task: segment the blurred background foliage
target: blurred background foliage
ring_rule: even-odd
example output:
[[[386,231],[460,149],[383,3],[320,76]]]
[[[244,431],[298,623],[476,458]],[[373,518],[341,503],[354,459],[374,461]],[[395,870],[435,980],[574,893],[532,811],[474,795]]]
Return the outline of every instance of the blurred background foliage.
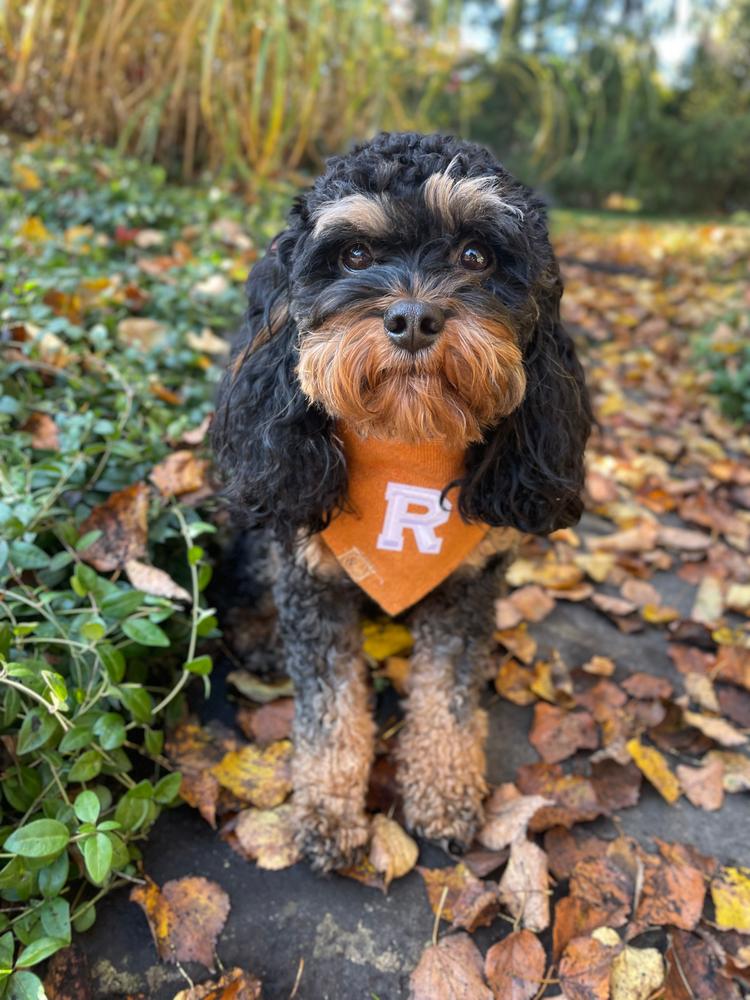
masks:
[[[457,131],[489,145],[513,170],[566,205],[701,213],[742,211],[750,207],[750,0],[471,0],[212,0],[0,0],[0,126],[26,136],[55,134],[106,143],[165,166],[170,175],[190,180],[204,172],[234,179],[251,195],[317,169],[325,156],[380,128]]]

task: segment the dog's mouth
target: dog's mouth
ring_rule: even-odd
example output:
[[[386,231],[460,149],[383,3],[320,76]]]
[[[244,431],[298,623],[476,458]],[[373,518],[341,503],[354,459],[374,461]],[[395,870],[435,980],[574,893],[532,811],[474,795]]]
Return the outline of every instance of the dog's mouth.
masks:
[[[521,351],[511,330],[504,323],[452,311],[438,337],[414,351],[393,343],[384,330],[382,317],[341,317],[302,336],[298,370],[300,384],[309,401],[322,406],[332,416],[355,425],[362,434],[412,441],[441,439],[461,446],[481,439],[485,430],[519,405],[526,387]]]

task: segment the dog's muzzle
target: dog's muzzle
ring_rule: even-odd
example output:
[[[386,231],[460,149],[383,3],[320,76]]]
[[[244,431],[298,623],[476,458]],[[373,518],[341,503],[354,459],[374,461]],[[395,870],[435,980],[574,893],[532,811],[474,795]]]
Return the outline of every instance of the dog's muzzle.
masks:
[[[410,352],[415,353],[433,345],[438,338],[445,324],[445,314],[437,305],[410,299],[401,299],[389,306],[384,315],[384,326],[387,334],[393,344]]]

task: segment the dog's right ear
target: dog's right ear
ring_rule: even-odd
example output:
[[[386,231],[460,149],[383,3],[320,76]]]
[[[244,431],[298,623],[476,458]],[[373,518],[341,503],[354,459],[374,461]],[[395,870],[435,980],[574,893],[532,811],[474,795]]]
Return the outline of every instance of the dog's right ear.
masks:
[[[248,305],[245,319],[220,386],[212,431],[212,443],[218,464],[225,480],[225,491],[245,525],[271,527],[281,540],[291,541],[301,529],[310,533],[323,529],[346,493],[346,461],[332,434],[332,422],[326,414],[306,401],[297,380],[298,336],[296,325],[289,313],[288,267],[296,240],[296,233],[287,230],[274,240],[266,256],[253,268],[246,286]]]

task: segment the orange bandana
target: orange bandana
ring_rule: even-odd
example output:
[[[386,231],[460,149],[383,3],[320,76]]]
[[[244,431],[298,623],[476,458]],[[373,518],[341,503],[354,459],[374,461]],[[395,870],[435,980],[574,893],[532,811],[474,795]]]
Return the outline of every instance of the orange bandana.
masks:
[[[441,506],[441,490],[464,472],[464,451],[435,443],[408,444],[404,442],[362,438],[349,428],[341,427],[339,431],[347,457],[349,497],[353,511],[339,513],[321,535],[348,575],[389,614],[396,615],[430,592],[453,572],[489,531],[489,525],[464,523],[456,507],[456,488],[451,490]]]

